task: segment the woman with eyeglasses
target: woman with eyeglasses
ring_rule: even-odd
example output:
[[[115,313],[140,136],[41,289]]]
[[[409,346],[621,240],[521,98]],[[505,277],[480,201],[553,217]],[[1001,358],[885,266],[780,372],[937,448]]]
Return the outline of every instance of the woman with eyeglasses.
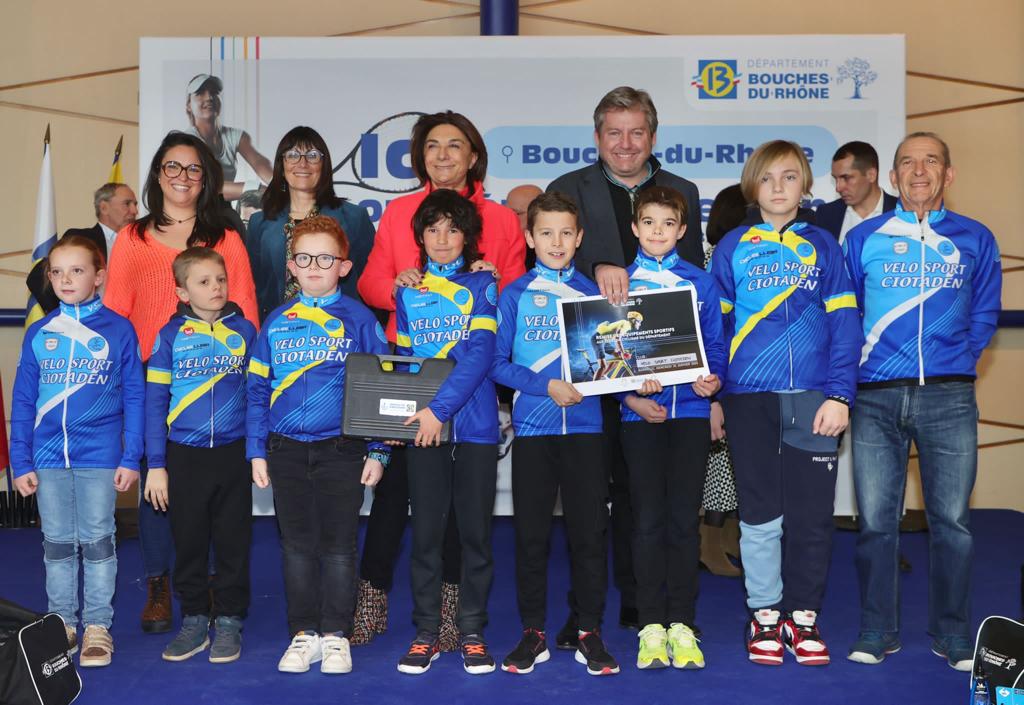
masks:
[[[195,136],[180,132],[170,132],[163,140],[152,159],[145,181],[142,198],[150,212],[121,230],[111,251],[104,302],[107,307],[130,320],[138,336],[142,361],[148,361],[158,332],[179,306],[171,263],[181,251],[192,246],[207,246],[221,254],[226,263],[230,298],[253,324],[258,324],[255,292],[245,247],[238,233],[230,229],[224,214],[220,193],[223,183],[222,170],[205,143]],[[173,552],[170,528],[166,513],[140,503],[139,514],[139,532],[148,587],[148,598],[142,614],[142,629],[148,633],[169,632],[172,620],[169,578]],[[141,479],[144,487],[148,473],[144,464]]]
[[[286,133],[277,147],[273,168],[273,175],[262,199],[262,211],[251,215],[245,241],[255,282],[261,319],[284,301],[295,296],[299,289],[297,280],[285,268],[292,250],[290,244],[294,227],[305,219],[318,215],[329,216],[338,222],[350,242],[349,258],[353,264],[351,270],[340,282],[340,289],[344,295],[359,300],[356,283],[365,266],[374,241],[374,229],[366,210],[335,195],[333,188],[333,171],[329,149],[323,137],[311,127],[298,126]]]

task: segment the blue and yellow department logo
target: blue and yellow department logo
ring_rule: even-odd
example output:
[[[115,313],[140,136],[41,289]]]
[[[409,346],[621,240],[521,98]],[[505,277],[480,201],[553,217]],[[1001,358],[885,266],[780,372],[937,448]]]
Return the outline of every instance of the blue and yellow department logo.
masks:
[[[699,60],[698,68],[700,72],[693,77],[691,84],[699,89],[698,95],[699,99],[735,99],[737,95],[736,87],[740,81],[741,74],[737,70],[737,62],[733,60]]]

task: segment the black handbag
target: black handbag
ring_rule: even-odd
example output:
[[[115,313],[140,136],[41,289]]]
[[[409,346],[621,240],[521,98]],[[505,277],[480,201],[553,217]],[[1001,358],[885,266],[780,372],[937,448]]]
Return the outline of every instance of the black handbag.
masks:
[[[68,653],[68,643],[64,620],[57,614],[39,615],[0,598],[0,705],[70,705],[81,692],[82,684],[72,658]]]

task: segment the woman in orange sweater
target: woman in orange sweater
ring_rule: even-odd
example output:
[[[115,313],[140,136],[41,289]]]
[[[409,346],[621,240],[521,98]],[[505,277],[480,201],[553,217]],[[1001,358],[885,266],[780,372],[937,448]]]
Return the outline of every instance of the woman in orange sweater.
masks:
[[[176,311],[177,300],[171,264],[178,253],[190,246],[207,246],[219,252],[226,262],[231,299],[241,307],[246,318],[258,326],[255,290],[246,250],[240,236],[231,229],[221,210],[222,170],[207,146],[197,137],[182,132],[170,132],[164,139],[153,158],[144,186],[143,197],[149,213],[121,230],[111,253],[104,302],[107,307],[129,319],[136,331],[143,360],[148,360],[158,331]],[[169,523],[166,514],[139,502],[139,532],[148,587],[148,599],[142,615],[142,629],[150,634],[171,630],[171,611],[169,573],[173,550]],[[142,483],[147,479],[146,465],[142,463]]]

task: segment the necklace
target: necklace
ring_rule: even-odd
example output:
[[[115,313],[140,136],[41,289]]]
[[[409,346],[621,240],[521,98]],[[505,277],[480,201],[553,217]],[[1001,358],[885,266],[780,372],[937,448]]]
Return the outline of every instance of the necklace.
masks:
[[[194,214],[184,219],[178,219],[171,217],[171,219],[175,221],[176,224],[181,224],[193,219],[197,218],[197,214]]]

